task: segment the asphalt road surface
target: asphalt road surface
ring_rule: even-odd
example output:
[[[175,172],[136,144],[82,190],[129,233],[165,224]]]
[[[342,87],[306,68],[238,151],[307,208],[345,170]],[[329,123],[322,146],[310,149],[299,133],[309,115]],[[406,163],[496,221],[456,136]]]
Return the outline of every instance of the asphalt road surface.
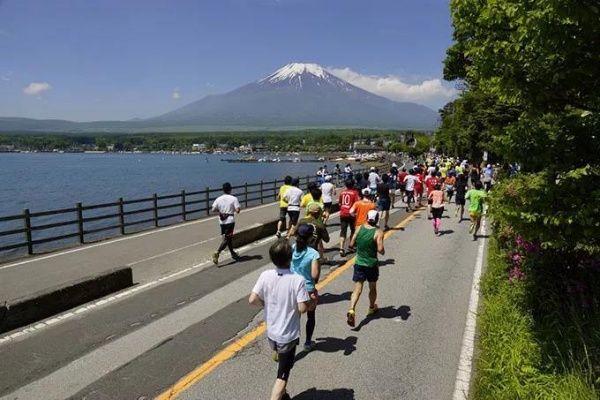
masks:
[[[263,333],[248,344],[239,343],[239,337],[256,331],[263,313],[247,304],[247,297],[261,271],[270,268],[267,249],[276,238],[269,238],[242,248],[243,261],[235,263],[227,261],[217,267],[206,265],[142,288],[133,294],[94,307],[42,329],[0,344],[0,396],[5,399],[151,399],[168,390],[182,399],[267,399],[277,371]],[[332,266],[323,270],[332,276],[324,279],[315,332],[316,349],[308,354],[300,352],[290,380],[289,391],[294,399],[451,399],[454,393],[475,265],[485,237],[474,242],[468,232],[468,221],[458,222],[453,215],[454,205],[442,221],[443,236],[436,237],[425,213],[408,214],[402,209],[395,209],[389,225],[396,228],[389,232],[385,242],[386,254],[382,259],[378,302],[380,309],[374,318],[364,318],[369,303],[365,291],[357,307],[357,327],[352,329],[344,322],[352,286],[352,256],[341,259],[337,252],[338,220],[334,218],[330,221]],[[203,378],[189,380],[188,385],[173,386],[185,376],[206,367],[205,363],[214,358],[224,360],[207,373],[194,374]],[[221,351],[232,344],[239,350],[226,361]]]

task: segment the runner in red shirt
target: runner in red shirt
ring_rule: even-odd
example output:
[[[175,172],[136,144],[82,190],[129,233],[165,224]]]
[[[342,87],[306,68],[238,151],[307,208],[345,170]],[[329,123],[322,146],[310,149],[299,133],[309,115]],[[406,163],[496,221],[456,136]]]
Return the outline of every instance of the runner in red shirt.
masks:
[[[350,214],[350,210],[356,201],[360,200],[360,196],[354,187],[355,183],[351,178],[345,182],[346,188],[338,195],[340,210],[340,222],[341,226],[340,239],[340,256],[345,257],[346,253],[345,244],[345,240],[347,236],[347,230],[350,226],[350,237],[354,236],[355,228],[355,217]]]
[[[405,187],[406,189],[405,179],[408,174],[405,167],[401,169],[403,170],[399,172],[397,181],[398,181],[397,187],[400,189],[401,197],[402,202],[405,202],[406,192]]]
[[[428,219],[432,219],[433,218],[432,213],[432,200],[429,196],[435,189],[436,184],[441,186],[441,180],[437,175],[436,171],[432,171],[425,179],[425,184],[427,188],[428,204]]]

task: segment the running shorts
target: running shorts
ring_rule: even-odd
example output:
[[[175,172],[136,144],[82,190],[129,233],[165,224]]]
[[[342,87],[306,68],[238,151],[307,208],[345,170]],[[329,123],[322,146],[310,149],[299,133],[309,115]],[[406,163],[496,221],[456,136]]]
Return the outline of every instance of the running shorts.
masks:
[[[324,210],[328,211],[328,212],[330,211],[332,206],[332,202],[324,202],[323,204]]]
[[[280,207],[279,220],[284,223],[286,222],[287,211],[287,207]]]
[[[354,265],[353,280],[355,282],[362,282],[366,281],[371,282],[377,282],[379,277],[379,266],[367,267],[358,265]]]
[[[297,225],[299,219],[300,213],[300,211],[289,211],[288,209],[288,214],[290,218],[290,225]]]
[[[466,202],[465,198],[460,198],[458,197],[455,199],[456,205],[461,205],[463,206],[467,203]]]
[[[388,211],[390,210],[391,202],[390,198],[379,198],[377,205],[378,209],[378,211]]]
[[[355,226],[355,217],[351,216],[341,216],[340,219],[340,223],[341,227],[340,236],[341,238],[345,238],[347,237],[347,233],[348,227],[350,227],[351,233],[352,236],[354,234]]]
[[[229,236],[233,236],[235,223],[232,223],[228,224],[224,224],[220,225],[221,229],[221,235]]]
[[[433,218],[440,219],[441,219],[444,211],[444,207],[437,208],[433,208],[432,206],[432,212]]]
[[[277,379],[281,379],[287,382],[290,372],[294,365],[295,354],[296,352],[296,348],[299,343],[299,338],[291,342],[287,343],[280,343],[276,342],[269,338],[268,339],[271,348],[278,353],[278,364]]]

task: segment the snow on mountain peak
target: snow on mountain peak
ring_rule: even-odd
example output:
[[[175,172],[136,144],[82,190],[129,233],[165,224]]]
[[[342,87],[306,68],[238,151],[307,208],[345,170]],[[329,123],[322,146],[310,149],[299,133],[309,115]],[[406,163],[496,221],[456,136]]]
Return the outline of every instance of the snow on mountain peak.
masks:
[[[281,68],[272,74],[258,81],[259,83],[266,82],[274,83],[290,79],[302,74],[307,73],[315,76],[322,79],[327,78],[327,71],[318,64],[310,63],[290,63]]]

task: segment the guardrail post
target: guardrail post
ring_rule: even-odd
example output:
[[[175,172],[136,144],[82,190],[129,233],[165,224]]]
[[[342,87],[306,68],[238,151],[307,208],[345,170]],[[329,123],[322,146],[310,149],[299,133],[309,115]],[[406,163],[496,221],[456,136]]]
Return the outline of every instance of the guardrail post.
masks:
[[[159,226],[158,213],[158,197],[156,193],[154,193],[153,196],[153,205],[154,217],[154,221],[155,227],[158,227]]]
[[[263,204],[264,204],[263,191],[263,180],[261,180],[260,183],[260,203]]]
[[[274,184],[274,189],[273,187],[274,195],[274,201],[278,200],[277,199],[278,192],[277,191],[277,179],[275,179]]]
[[[77,219],[78,229],[79,239],[79,243],[82,244],[84,243],[84,236],[83,217],[83,213],[82,204],[83,203],[79,202],[76,204],[77,212]]]
[[[244,203],[245,203],[244,207],[247,208],[248,206],[248,184],[249,183],[245,182],[244,187]]]
[[[31,218],[29,209],[24,209],[24,222],[26,239],[28,251],[28,254],[31,255],[33,254],[32,231],[31,230]]]
[[[125,220],[124,209],[123,198],[119,198],[118,210],[119,212],[119,223],[121,235],[125,235]]]
[[[206,215],[210,215],[210,188],[207,186],[205,190],[205,205]]]
[[[183,219],[185,221],[187,220],[186,213],[186,195],[185,190],[181,190],[181,203]]]

